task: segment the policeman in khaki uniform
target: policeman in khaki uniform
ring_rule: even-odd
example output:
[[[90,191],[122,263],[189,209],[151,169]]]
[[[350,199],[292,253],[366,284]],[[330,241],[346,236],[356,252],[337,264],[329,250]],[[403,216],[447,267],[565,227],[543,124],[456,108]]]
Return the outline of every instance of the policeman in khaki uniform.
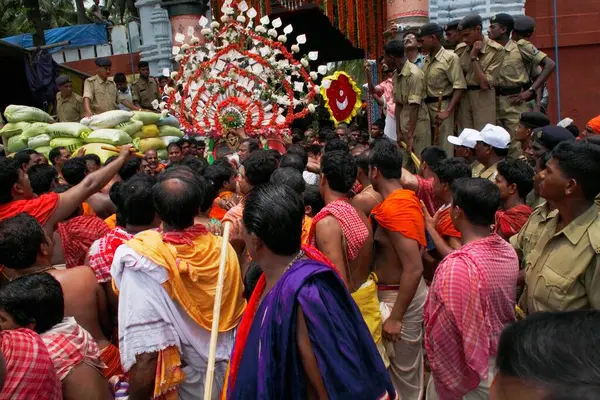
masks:
[[[458,113],[459,132],[467,128],[481,130],[486,124],[496,124],[496,104],[494,88],[504,56],[504,48],[496,42],[490,40],[482,35],[482,18],[478,15],[471,15],[462,19],[458,27],[464,42],[467,47],[460,57],[461,65],[466,78],[467,90],[461,101]]]
[[[520,115],[529,110],[527,102],[529,98],[535,95],[536,88],[532,83],[531,71],[534,64],[534,55],[528,47],[519,45],[509,38],[514,26],[513,17],[507,14],[501,13],[491,17],[491,24],[488,32],[489,38],[504,46],[505,54],[496,88],[496,101],[497,125],[502,126],[510,133],[513,138],[519,125]],[[523,154],[519,141],[513,140],[508,157],[516,158]],[[540,75],[536,81],[544,77]],[[540,88],[545,82],[541,81]]]
[[[472,177],[487,179],[495,183],[495,179],[497,174],[497,165],[500,161],[504,160],[508,152],[511,138],[509,133],[503,128],[495,125],[488,124],[479,133],[475,133],[470,139],[476,141],[475,150],[475,154],[476,160],[483,166],[477,170],[472,169]]]
[[[140,77],[131,85],[133,102],[136,105],[148,110],[154,110],[155,108],[152,103],[155,101],[160,101],[160,94],[156,80],[150,77],[149,65],[147,61],[139,61],[138,68]]]
[[[446,42],[446,49],[454,51],[459,57],[466,46],[462,41],[462,39],[458,30],[458,25],[460,24],[460,20],[454,20],[444,25],[445,38]]]
[[[466,88],[466,82],[460,66],[460,62],[458,56],[452,52],[443,48],[441,42],[443,35],[443,29],[439,24],[430,23],[422,26],[417,33],[423,51],[428,53],[423,62],[422,70],[425,76],[426,97],[424,101],[427,105],[434,132],[437,126],[439,130],[439,137],[434,139],[435,145],[440,145],[449,154],[453,154],[453,145],[446,139],[454,133],[454,119],[455,111]]]
[[[535,29],[535,20],[528,16],[514,16],[514,29],[512,33],[512,40],[516,42],[522,55],[526,59],[531,59],[531,64],[527,66],[528,73],[534,80],[529,90],[519,95],[523,101],[532,100],[538,100],[536,110],[540,109],[541,92],[549,76],[554,70],[556,66],[555,62],[551,59],[543,52],[539,50],[530,42],[530,38]],[[540,92],[537,99],[532,95],[533,91]]]
[[[543,215],[540,208],[536,209],[518,235],[514,236],[509,240],[523,261],[524,271],[525,289],[519,303],[520,308],[527,313],[550,311],[550,312],[600,309],[600,217],[593,198],[600,192],[600,147],[584,142],[567,142],[558,144],[544,170],[539,173],[539,193],[557,208],[550,212],[545,208]]]
[[[385,62],[387,66],[395,70],[392,80],[394,85],[393,94],[396,105],[395,109],[397,136],[398,143],[405,141],[408,147],[406,160],[410,159],[410,149],[420,157],[422,150],[431,145],[431,135],[429,114],[424,102],[425,94],[424,74],[417,66],[408,61],[405,55],[403,42],[397,40],[393,40],[384,45]]]
[[[86,117],[112,110],[116,110],[120,102],[119,100],[117,86],[113,81],[108,79],[112,64],[110,58],[98,58],[94,61],[98,67],[97,74],[87,79],[84,84],[84,108]]]
[[[55,82],[59,90],[56,96],[57,108],[57,116],[59,122],[78,122],[84,117],[83,98],[77,94],[73,93],[72,84],[70,79],[67,75],[62,75],[57,78]]]

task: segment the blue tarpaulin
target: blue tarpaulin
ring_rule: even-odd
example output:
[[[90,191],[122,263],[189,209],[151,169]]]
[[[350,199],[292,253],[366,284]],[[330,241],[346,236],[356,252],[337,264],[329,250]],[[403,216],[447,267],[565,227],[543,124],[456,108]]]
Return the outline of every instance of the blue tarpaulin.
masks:
[[[46,45],[53,44],[68,40],[72,42],[67,46],[49,49],[49,53],[59,51],[65,48],[74,48],[93,45],[99,45],[108,43],[107,29],[105,24],[86,24],[50,29],[44,31]],[[22,34],[1,39],[7,42],[25,48],[33,47],[33,40],[31,34]]]

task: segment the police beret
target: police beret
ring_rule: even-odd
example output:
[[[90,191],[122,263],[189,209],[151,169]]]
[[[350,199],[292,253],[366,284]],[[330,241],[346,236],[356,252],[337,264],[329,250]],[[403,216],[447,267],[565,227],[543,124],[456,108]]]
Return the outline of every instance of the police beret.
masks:
[[[66,83],[71,82],[71,80],[68,76],[64,75],[60,75],[55,81],[55,82],[57,86],[61,86],[65,84]]]
[[[536,24],[534,19],[532,17],[526,16],[515,16],[514,19],[514,31],[528,33],[533,33]]]
[[[495,15],[491,17],[491,23],[496,23],[505,26],[510,31],[512,31],[514,27],[514,21],[513,17],[508,14],[504,13],[500,13]]]
[[[472,28],[483,25],[482,17],[476,14],[472,14],[474,15],[469,15],[464,17],[461,21],[458,27],[458,30],[469,29],[467,28]]]
[[[520,123],[528,127],[533,128],[539,128],[544,127],[550,125],[550,120],[547,115],[541,112],[523,112],[520,117]]]
[[[100,57],[95,60],[95,64],[100,67],[110,67],[112,64],[111,60],[109,58],[105,57]]]
[[[430,35],[439,34],[443,33],[443,27],[435,23],[428,23],[422,26],[421,26],[417,32],[417,37],[421,37]]]
[[[534,130],[533,135],[534,140],[540,143],[550,151],[554,149],[559,143],[566,141],[570,141],[574,142],[576,140],[572,133],[566,129],[555,125],[549,125],[544,127],[538,128]]]
[[[460,24],[461,20],[457,19],[458,20],[453,20],[447,23],[444,27],[444,31],[455,30],[457,29],[459,24]]]

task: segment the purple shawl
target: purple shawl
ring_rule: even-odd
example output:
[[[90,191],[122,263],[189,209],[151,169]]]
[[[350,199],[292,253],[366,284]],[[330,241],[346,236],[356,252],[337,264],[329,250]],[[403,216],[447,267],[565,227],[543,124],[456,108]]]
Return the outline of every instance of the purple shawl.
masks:
[[[278,400],[303,400],[307,398],[307,382],[297,344],[296,332],[297,318],[297,305],[302,306],[312,346],[329,399],[395,399],[395,390],[369,331],[357,306],[341,280],[332,268],[322,263],[308,259],[302,259],[285,272],[263,301],[255,315],[241,360],[236,383],[228,398],[239,400],[259,399]]]

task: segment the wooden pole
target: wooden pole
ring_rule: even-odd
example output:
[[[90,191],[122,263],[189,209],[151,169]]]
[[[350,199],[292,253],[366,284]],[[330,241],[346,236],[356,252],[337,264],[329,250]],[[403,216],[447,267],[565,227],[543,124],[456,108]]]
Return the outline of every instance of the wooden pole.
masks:
[[[204,393],[204,400],[211,400],[215,369],[216,351],[217,342],[219,327],[220,314],[223,288],[224,282],[224,273],[227,256],[231,223],[230,221],[226,221],[224,225],[223,239],[221,253],[215,299],[213,310],[213,317],[211,333],[207,369],[205,380]]]

